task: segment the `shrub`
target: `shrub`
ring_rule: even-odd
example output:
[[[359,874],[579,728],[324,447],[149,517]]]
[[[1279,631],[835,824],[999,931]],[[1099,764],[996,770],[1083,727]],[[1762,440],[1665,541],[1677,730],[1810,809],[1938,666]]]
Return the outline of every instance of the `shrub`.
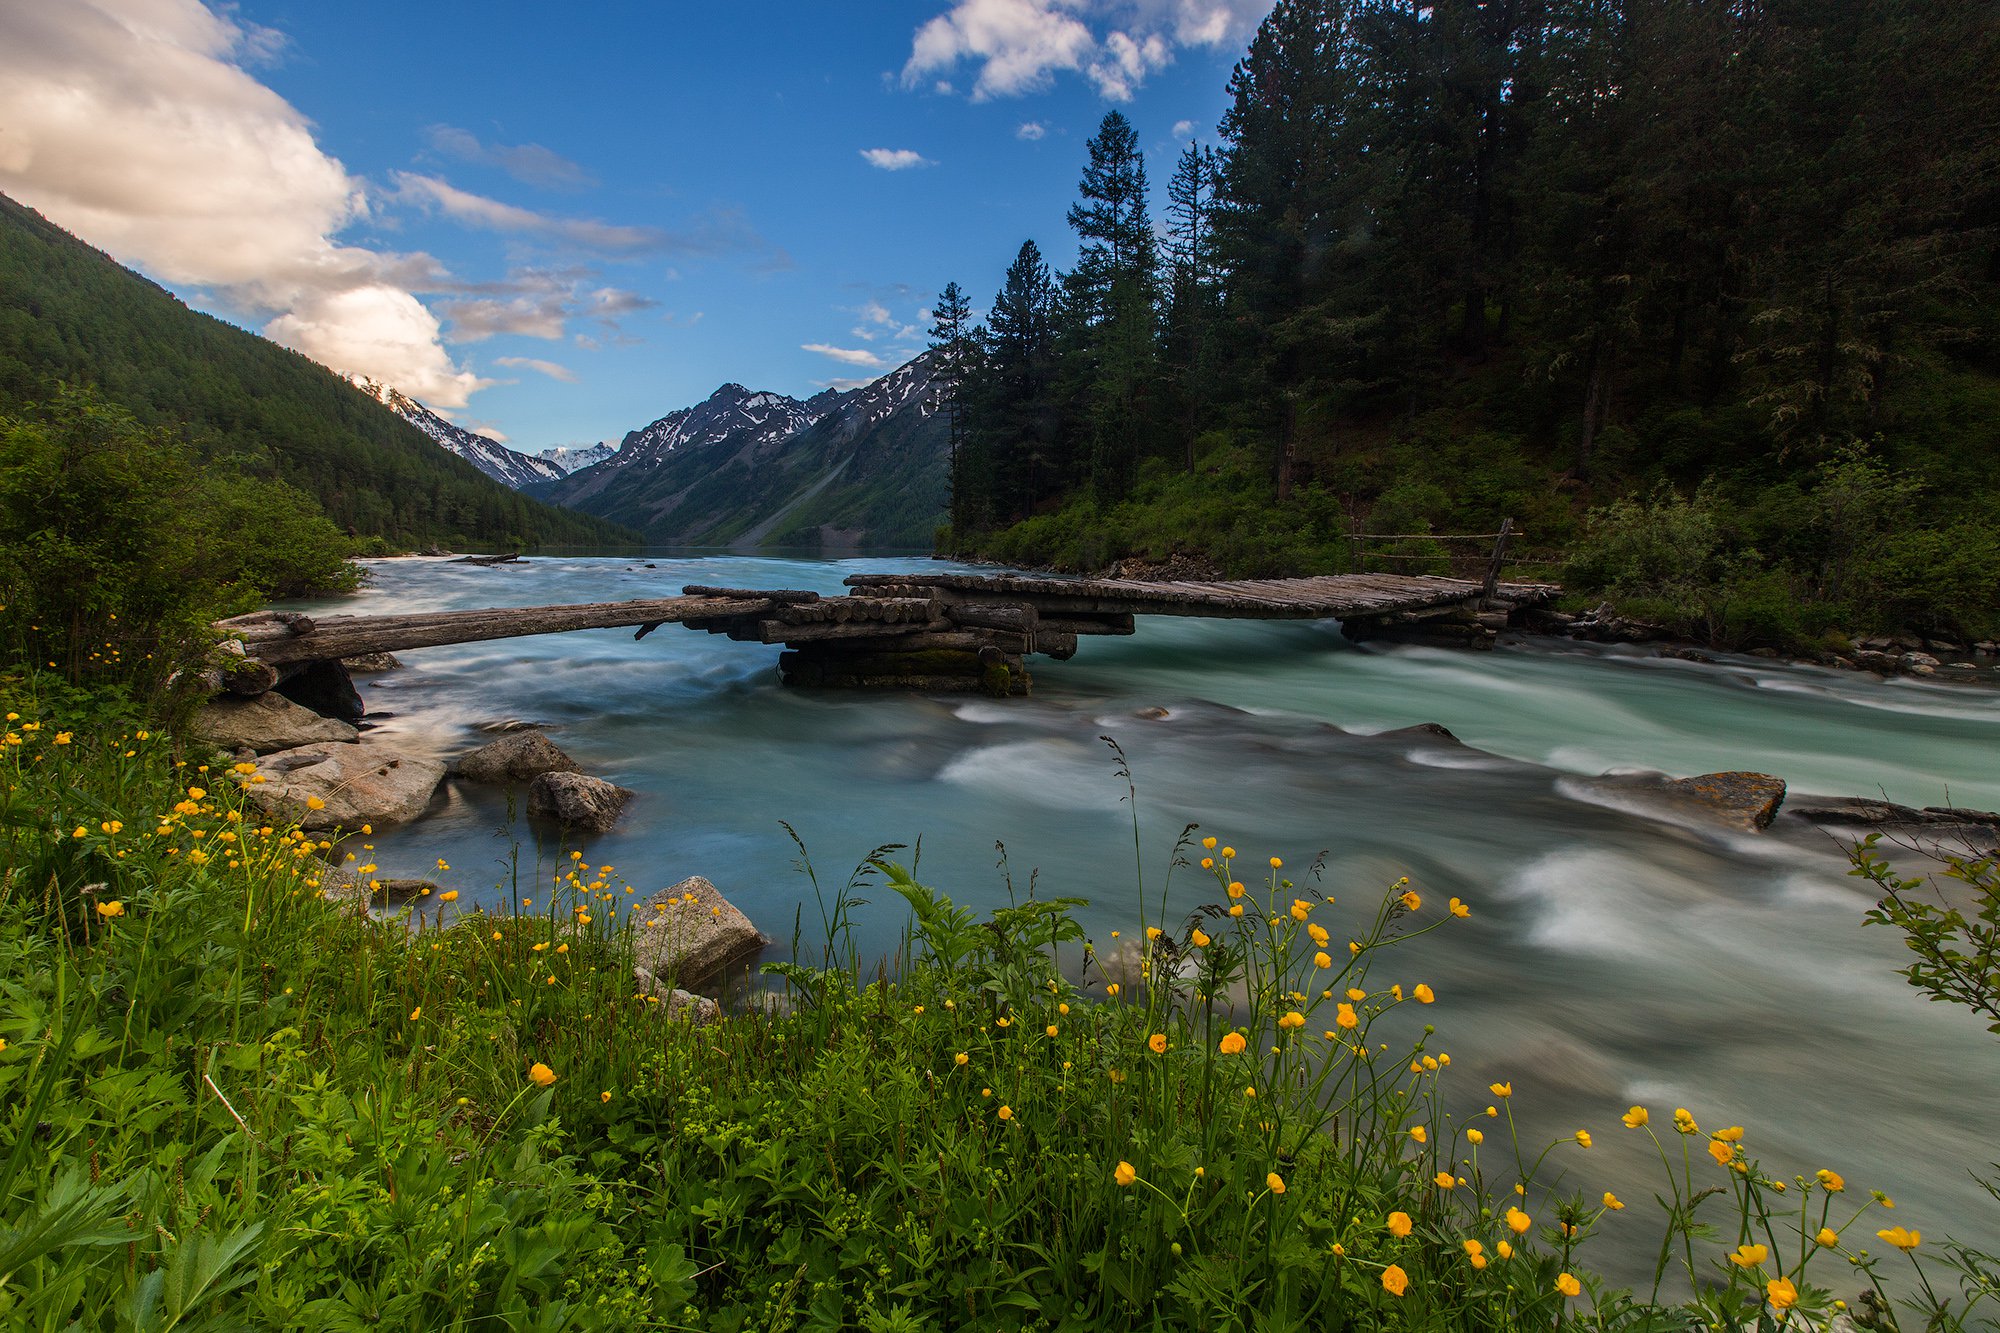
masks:
[[[348,589],[358,576],[346,562],[347,542],[301,493],[281,483],[209,474],[191,445],[168,430],[143,428],[130,415],[81,391],[69,391],[34,415],[0,419],[0,630],[9,648],[38,669],[56,669],[72,680],[125,680],[156,684],[179,662],[205,650],[207,621],[252,607],[271,596]]]

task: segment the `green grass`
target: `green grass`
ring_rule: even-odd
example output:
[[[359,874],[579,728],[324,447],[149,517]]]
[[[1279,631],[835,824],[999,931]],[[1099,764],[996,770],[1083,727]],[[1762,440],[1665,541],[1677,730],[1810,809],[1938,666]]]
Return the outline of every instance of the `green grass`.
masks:
[[[1441,1329],[1816,1326],[1832,1311],[1833,1285],[1874,1284],[1956,1328],[1972,1311],[1949,1283],[1978,1265],[1949,1251],[1916,1268],[1883,1242],[1868,1193],[1767,1174],[1745,1141],[1660,1124],[1601,1132],[1656,1134],[1663,1159],[1661,1285],[1635,1294],[1608,1291],[1588,1272],[1590,1237],[1614,1202],[1545,1189],[1588,1145],[1520,1143],[1501,1086],[1485,1116],[1449,1118],[1438,1094],[1455,1073],[1436,1033],[1392,1047],[1370,1029],[1431,995],[1397,952],[1412,937],[1453,928],[1461,904],[1428,902],[1399,882],[1354,938],[1329,933],[1316,877],[1183,835],[1185,871],[1215,878],[1215,906],[1177,922],[1136,900],[1128,937],[1094,951],[1064,900],[1021,899],[980,920],[884,857],[863,871],[910,902],[911,945],[892,973],[860,965],[847,927],[852,885],[817,894],[820,928],[779,972],[790,1004],[694,1028],[633,990],[629,932],[645,901],[617,871],[566,853],[507,884],[508,912],[447,920],[455,906],[426,899],[380,922],[321,899],[328,854],[369,866],[365,833],[341,848],[259,820],[237,773],[158,733],[16,699],[0,750],[0,1323],[31,1329]]]

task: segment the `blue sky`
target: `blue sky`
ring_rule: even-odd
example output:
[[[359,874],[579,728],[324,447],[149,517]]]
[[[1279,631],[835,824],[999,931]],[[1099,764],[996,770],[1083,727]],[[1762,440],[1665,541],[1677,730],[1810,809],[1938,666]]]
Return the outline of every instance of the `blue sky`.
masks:
[[[1158,193],[1189,138],[1213,141],[1229,71],[1268,0],[900,0],[894,3],[638,4],[461,6],[373,0],[247,0],[226,9],[197,0],[70,0],[0,13],[0,188],[210,310],[348,371],[375,375],[522,449],[618,436],[731,380],[799,395],[877,374],[920,349],[934,292],[955,277],[983,309],[1021,240],[1033,237],[1059,266],[1074,254],[1064,219],[1096,122],[1114,105],[1135,122]]]

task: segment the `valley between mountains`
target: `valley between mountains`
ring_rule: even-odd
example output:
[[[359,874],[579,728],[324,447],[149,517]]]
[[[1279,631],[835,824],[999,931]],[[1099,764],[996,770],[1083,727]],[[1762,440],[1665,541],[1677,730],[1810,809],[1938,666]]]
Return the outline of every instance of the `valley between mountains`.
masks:
[[[526,454],[459,427],[394,389],[364,381],[359,386],[451,452],[499,482],[536,498],[622,524],[663,545],[844,550],[929,547],[946,510],[949,438],[944,406],[947,390],[935,373],[936,353],[926,353],[866,385],[797,399],[728,382],[699,404],[679,409],[625,435],[620,443]]]

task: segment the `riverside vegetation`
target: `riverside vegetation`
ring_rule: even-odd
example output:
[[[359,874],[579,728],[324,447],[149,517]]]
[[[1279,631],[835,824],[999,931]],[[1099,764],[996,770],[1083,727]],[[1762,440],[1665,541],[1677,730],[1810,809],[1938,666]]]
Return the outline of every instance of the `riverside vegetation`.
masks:
[[[1690,1109],[1646,1106],[1552,1144],[1520,1142],[1503,1082],[1470,1119],[1445,1113],[1453,1043],[1438,1033],[1384,1041],[1384,1017],[1433,1002],[1411,943],[1477,909],[1400,883],[1357,907],[1271,857],[1183,833],[1175,860],[1214,881],[1213,902],[1179,922],[1138,901],[1130,943],[1095,952],[1063,900],[1020,896],[982,922],[880,850],[849,884],[819,897],[819,922],[780,972],[792,1005],[733,1014],[706,1028],[671,1020],[631,979],[633,922],[670,909],[574,848],[519,862],[501,911],[452,918],[453,887],[383,921],[322,898],[332,856],[369,873],[367,829],[340,843],[267,822],[244,797],[253,766],[211,762],[117,705],[44,676],[14,675],[7,686],[0,814],[0,1311],[17,1328],[1305,1329],[1820,1328],[1842,1310],[1869,1329],[1979,1327],[2000,1290],[1993,1258],[1908,1226],[1835,1163],[1760,1161],[1754,1130],[1701,1124]],[[1660,1151],[1658,1264],[1646,1290],[1611,1291],[1589,1271],[1591,1238],[1628,1204],[1587,1185],[1593,1133],[1647,1135]],[[1992,1006],[1999,887],[1990,862],[1955,867],[1985,906],[1975,922],[1925,909],[1917,884],[1894,883],[1927,990]],[[856,890],[872,878],[909,902],[905,956],[871,976],[849,932]]]

